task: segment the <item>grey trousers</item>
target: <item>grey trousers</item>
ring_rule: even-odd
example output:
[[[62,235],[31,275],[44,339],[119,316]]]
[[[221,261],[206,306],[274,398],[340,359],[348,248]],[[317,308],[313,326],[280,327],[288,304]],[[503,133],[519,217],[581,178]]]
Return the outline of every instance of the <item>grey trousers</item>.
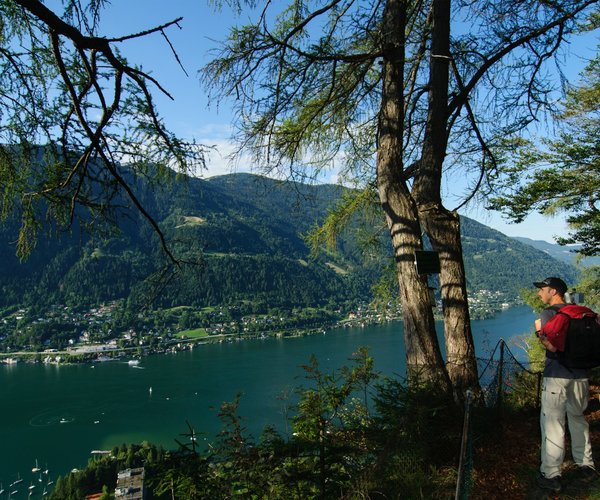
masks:
[[[589,435],[589,427],[583,413],[588,403],[588,392],[589,386],[588,379],[569,379],[545,377],[543,382],[540,419],[541,429],[541,464],[540,471],[545,477],[550,478],[560,475],[565,453],[565,424],[567,420],[571,439],[571,448],[574,462],[580,466],[594,466]]]

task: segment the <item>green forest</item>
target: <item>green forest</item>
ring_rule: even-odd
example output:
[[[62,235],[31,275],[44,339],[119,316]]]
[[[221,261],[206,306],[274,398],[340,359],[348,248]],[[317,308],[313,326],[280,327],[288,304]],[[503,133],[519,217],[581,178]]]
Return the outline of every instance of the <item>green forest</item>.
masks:
[[[124,218],[118,233],[104,236],[90,235],[82,228],[41,238],[28,259],[20,263],[15,255],[16,221],[0,226],[0,308],[35,306],[40,308],[54,304],[90,306],[117,299],[123,299],[136,306],[149,303],[154,308],[181,306],[202,307],[238,303],[245,300],[265,301],[274,306],[290,307],[372,301],[371,287],[379,281],[391,262],[391,250],[386,251],[385,239],[380,242],[384,254],[374,258],[359,249],[360,220],[340,238],[336,251],[313,257],[303,235],[326,217],[328,205],[339,190],[337,186],[313,186],[279,182],[247,174],[233,174],[204,181],[190,178],[179,188],[180,193],[167,200],[160,190],[148,201],[173,247],[184,263],[173,279],[157,293],[155,289],[165,262],[156,237],[144,221]],[[468,218],[463,218],[463,241],[469,290],[500,290],[510,298],[540,276],[558,274],[571,283],[577,275],[574,268]]]

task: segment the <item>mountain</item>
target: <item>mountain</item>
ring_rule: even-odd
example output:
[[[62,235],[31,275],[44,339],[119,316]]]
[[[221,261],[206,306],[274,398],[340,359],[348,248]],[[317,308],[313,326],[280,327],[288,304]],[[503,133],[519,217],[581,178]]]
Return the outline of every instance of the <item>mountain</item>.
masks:
[[[523,237],[514,237],[519,241],[544,252],[556,259],[566,262],[572,265],[580,265],[584,267],[600,265],[600,257],[582,257],[578,262],[578,256],[575,252],[581,246],[577,245],[571,245],[567,246],[555,244],[542,240],[535,240]]]
[[[574,283],[577,279],[577,269],[564,261],[558,260],[544,252],[466,217],[462,217],[462,230],[463,255],[468,284],[470,290],[484,289],[505,291],[516,294],[519,289],[531,287],[533,281],[538,281],[548,276],[561,276],[568,283]]]
[[[141,183],[136,185],[136,194],[161,227],[175,254],[184,261],[199,261],[199,265],[184,265],[181,271],[162,288],[154,304],[160,307],[182,305],[207,306],[244,301],[263,302],[273,306],[306,306],[357,300],[368,295],[374,267],[360,265],[350,249],[339,255],[328,255],[312,259],[302,237],[316,223],[322,220],[330,203],[342,194],[339,187],[294,185],[244,174],[206,180],[190,178],[183,182],[172,182],[162,190]],[[21,264],[14,255],[19,221],[11,220],[0,227],[0,308],[16,305],[46,305],[51,304],[90,305],[117,298],[125,298],[139,304],[157,293],[156,278],[166,261],[157,237],[138,212],[130,212],[119,221],[120,235],[91,236],[76,229],[55,238],[40,237],[37,246],[27,261]]]
[[[157,280],[166,261],[157,236],[137,212],[124,212],[119,220],[120,234],[90,235],[78,229],[52,237],[40,236],[38,243],[27,262],[19,262],[14,253],[19,221],[10,220],[0,227],[0,308],[51,304],[92,305],[114,299],[127,299],[134,308],[152,296],[156,307],[191,305],[199,307],[248,302],[280,307],[331,305],[371,300],[370,288],[389,264],[391,253],[383,258],[366,258],[358,247],[355,226],[338,240],[338,250],[312,258],[303,237],[311,228],[323,221],[329,209],[344,189],[333,185],[307,185],[280,181],[249,174],[233,174],[206,179],[189,178],[183,182],[172,182],[164,190],[139,182],[135,184],[136,193],[163,230],[174,253],[186,262],[195,261],[197,265],[187,264],[168,282]],[[465,264],[469,290],[499,290],[513,296],[533,281],[551,275],[560,275],[571,283],[577,276],[572,266],[470,219],[464,217],[462,227]],[[385,235],[381,239],[386,249],[390,246]]]

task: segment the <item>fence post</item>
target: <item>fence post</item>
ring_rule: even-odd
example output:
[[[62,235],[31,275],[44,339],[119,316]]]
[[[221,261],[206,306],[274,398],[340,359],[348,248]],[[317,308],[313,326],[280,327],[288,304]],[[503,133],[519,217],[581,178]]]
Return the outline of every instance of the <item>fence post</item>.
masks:
[[[500,358],[498,367],[497,398],[497,403],[498,412],[500,413],[502,405],[503,393],[503,375],[504,355],[505,342],[502,338],[500,341]]]
[[[471,407],[472,391],[468,390],[466,392],[465,411],[463,425],[460,453],[455,496],[455,500],[459,500],[461,497],[465,463],[465,457],[467,449],[468,440],[470,424],[470,413]]]

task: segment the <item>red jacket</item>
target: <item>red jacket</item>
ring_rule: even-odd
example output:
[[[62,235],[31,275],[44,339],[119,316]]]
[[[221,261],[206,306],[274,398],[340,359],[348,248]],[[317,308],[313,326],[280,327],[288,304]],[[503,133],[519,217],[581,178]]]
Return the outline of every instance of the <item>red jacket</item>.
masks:
[[[560,308],[554,316],[544,324],[540,333],[546,337],[558,351],[564,351],[565,347],[566,336],[569,326],[570,318],[581,318],[587,315],[596,316],[596,313],[587,307],[573,304],[569,304]]]

